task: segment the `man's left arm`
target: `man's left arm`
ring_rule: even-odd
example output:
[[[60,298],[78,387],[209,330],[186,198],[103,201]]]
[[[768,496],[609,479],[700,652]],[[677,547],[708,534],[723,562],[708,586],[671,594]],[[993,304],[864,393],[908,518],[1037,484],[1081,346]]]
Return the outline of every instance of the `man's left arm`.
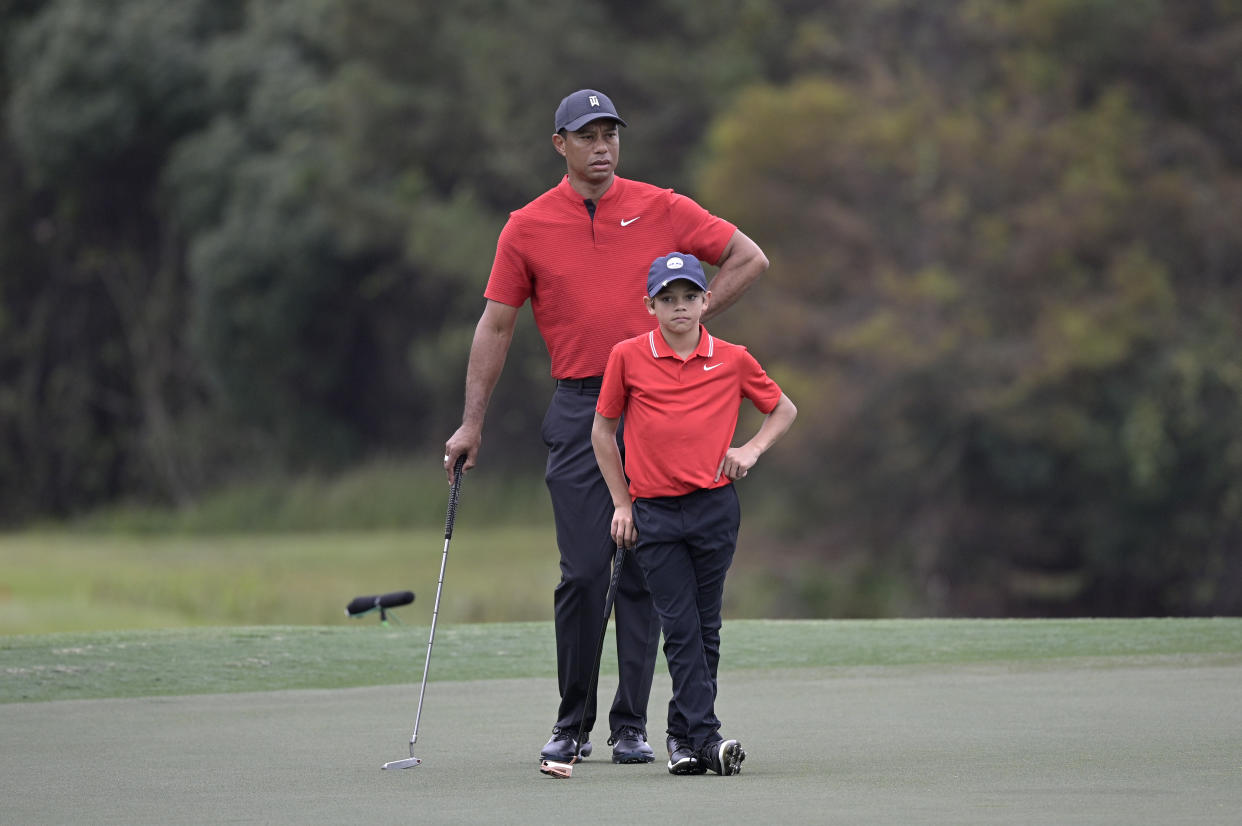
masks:
[[[762,249],[739,229],[734,233],[716,264],[719,268],[709,287],[711,294],[710,306],[703,314],[704,321],[720,314],[734,303],[768,268],[769,262]]]

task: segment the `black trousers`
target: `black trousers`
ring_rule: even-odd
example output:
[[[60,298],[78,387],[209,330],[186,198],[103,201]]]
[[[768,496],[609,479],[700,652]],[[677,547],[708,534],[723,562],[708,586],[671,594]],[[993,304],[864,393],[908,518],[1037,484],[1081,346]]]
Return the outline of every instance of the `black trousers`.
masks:
[[[590,732],[596,720],[596,699],[586,696],[599,637],[615,548],[610,532],[613,509],[610,493],[597,465],[590,439],[599,387],[560,382],[552,398],[541,429],[548,452],[546,479],[553,507],[562,574],[554,598],[559,690],[561,697],[556,726],[575,733],[584,716]],[[610,732],[632,725],[646,731],[647,710],[659,641],[660,626],[641,569],[631,561],[623,567],[614,604],[619,681],[609,715]]]
[[[714,489],[696,491],[682,496],[635,500],[634,515],[639,538],[633,555],[644,572],[661,622],[665,641],[664,648],[674,693],[668,708],[668,733],[699,748],[721,739],[718,732],[721,724],[714,711],[717,689],[724,582],[734,555],[741,511],[733,484]]]

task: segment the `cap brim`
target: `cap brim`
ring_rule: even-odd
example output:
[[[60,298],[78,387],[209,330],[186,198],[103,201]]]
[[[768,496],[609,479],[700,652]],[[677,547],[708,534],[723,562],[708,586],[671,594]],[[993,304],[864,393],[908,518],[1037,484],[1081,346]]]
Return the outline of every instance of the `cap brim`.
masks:
[[[560,128],[569,131],[576,131],[586,124],[599,119],[607,119],[616,121],[622,126],[628,127],[628,125],[623,119],[616,115],[608,113],[589,113],[569,122]]]
[[[685,281],[692,284],[696,288],[705,292],[709,289],[705,283],[701,283],[696,279],[690,276],[684,275],[674,275],[654,284],[655,291],[651,293],[650,288],[648,293],[649,297],[653,297],[665,288],[678,281]]]

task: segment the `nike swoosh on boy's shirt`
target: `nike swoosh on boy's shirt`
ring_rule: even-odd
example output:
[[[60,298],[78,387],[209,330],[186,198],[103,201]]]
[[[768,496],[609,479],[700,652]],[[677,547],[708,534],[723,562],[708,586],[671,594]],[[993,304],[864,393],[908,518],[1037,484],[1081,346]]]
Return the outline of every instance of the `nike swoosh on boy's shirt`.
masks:
[[[716,363],[718,364],[710,365],[704,364],[703,368],[706,372],[714,369],[723,365],[723,363]]]
[[[642,216],[638,216],[630,219],[624,219],[620,220],[620,225],[623,227],[627,226],[637,220]]]

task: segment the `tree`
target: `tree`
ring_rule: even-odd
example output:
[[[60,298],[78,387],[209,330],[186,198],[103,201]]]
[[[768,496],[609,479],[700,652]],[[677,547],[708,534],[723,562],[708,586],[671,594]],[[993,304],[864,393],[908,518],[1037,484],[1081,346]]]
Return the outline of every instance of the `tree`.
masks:
[[[1086,5],[1030,1],[1016,5],[966,4],[915,19],[915,29],[955,29],[966,59],[950,68],[916,49],[871,52],[859,74],[844,81],[806,77],[785,87],[754,87],[716,127],[703,190],[756,230],[773,254],[772,274],[744,334],[766,352],[784,352],[806,422],[818,418],[794,475],[826,481],[800,490],[802,508],[845,526],[844,546],[862,549],[875,563],[907,571],[919,585],[911,610],[944,613],[1207,613],[1239,609],[1241,453],[1234,423],[1242,412],[1235,313],[1242,295],[1228,277],[1242,262],[1237,234],[1220,230],[1242,218],[1238,169],[1212,118],[1195,121],[1142,81],[1162,68],[1136,64],[1135,53],[1177,65],[1203,37],[1240,45],[1238,14],[1178,30],[1184,46],[1168,48],[1169,27],[1187,19],[1156,4],[1106,4],[1126,38],[1096,37]],[[766,124],[795,122],[797,130],[770,130]],[[906,29],[905,44],[925,42]]]
[[[181,239],[176,226],[162,221],[154,184],[171,142],[202,122],[201,92],[205,78],[196,60],[202,40],[233,22],[236,3],[81,2],[65,0],[42,7],[12,38],[9,65],[22,70],[13,76],[6,114],[7,131],[20,163],[15,190],[24,194],[37,245],[26,249],[24,266],[11,275],[18,282],[6,303],[22,320],[17,335],[22,360],[12,367],[18,395],[4,422],[17,474],[29,500],[60,511],[107,497],[146,478],[178,497],[193,488],[195,457],[177,431],[177,421],[197,404],[197,382],[179,334],[185,315]]]

